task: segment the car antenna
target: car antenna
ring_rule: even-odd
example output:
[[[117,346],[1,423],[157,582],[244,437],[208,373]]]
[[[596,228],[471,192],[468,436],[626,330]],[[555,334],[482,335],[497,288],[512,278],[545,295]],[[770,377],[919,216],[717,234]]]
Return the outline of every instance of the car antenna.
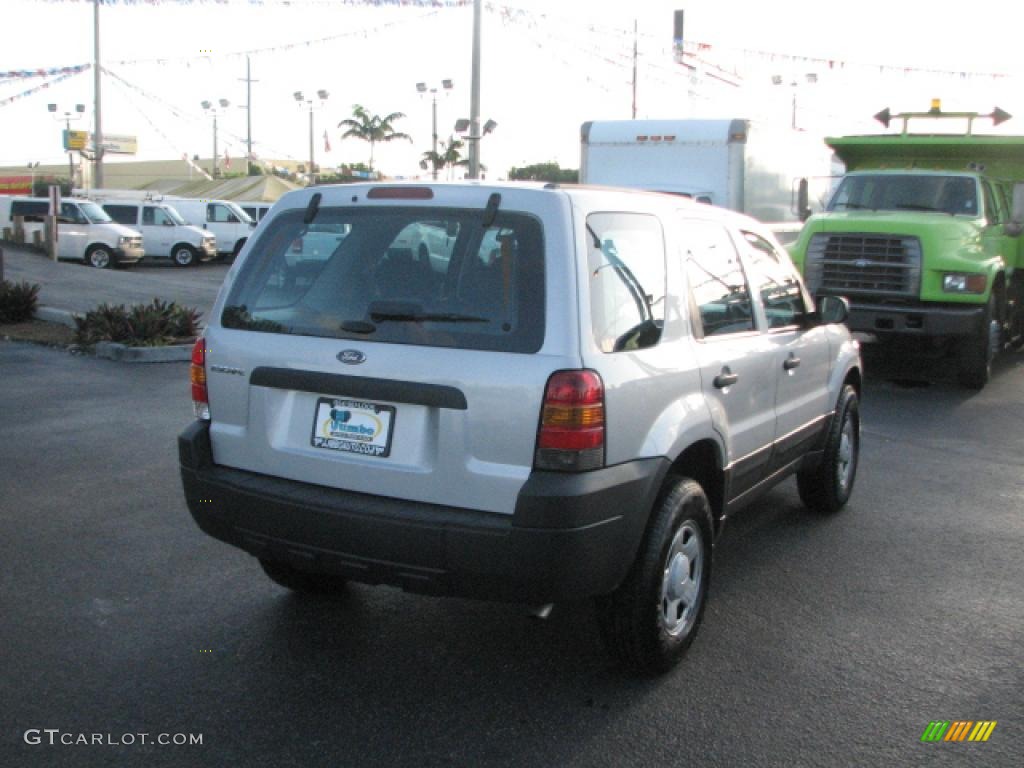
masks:
[[[317,192],[312,197],[306,209],[303,219],[303,223],[307,225],[311,223],[318,214],[320,202],[322,197],[321,193]]]
[[[495,191],[489,196],[484,213],[483,220],[483,228],[489,228],[493,223],[497,214],[501,199],[501,195]]]

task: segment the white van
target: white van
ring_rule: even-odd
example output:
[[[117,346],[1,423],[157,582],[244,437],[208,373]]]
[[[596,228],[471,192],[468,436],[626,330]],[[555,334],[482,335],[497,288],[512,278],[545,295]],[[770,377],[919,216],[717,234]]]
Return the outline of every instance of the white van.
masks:
[[[136,229],[142,234],[145,251],[150,257],[169,258],[178,266],[189,266],[201,261],[209,261],[217,257],[216,238],[213,233],[188,224],[175,208],[165,203],[152,201],[140,202],[125,200],[100,201],[100,205],[116,222]]]
[[[273,203],[265,201],[236,201],[237,205],[254,221],[258,224],[272,208]]]
[[[204,199],[166,198],[166,201],[176,209],[188,223],[206,229],[215,235],[219,253],[236,256],[256,226],[255,222],[233,201]]]
[[[144,257],[143,236],[137,231],[117,223],[95,202],[83,199],[69,198],[62,200],[58,223],[57,257],[66,260],[81,260],[94,267],[103,268],[136,263]],[[49,212],[49,198],[5,197],[0,199],[0,227],[10,227],[13,231],[15,217],[22,217],[26,242],[32,242],[35,231],[44,232],[45,218]]]

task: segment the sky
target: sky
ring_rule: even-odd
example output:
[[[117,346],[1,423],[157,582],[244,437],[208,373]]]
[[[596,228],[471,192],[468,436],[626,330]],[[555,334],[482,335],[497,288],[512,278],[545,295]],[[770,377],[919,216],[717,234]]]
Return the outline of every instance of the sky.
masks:
[[[481,157],[490,178],[504,177],[510,167],[543,162],[579,167],[579,126],[586,120],[631,118],[634,22],[637,28],[637,118],[738,117],[790,124],[795,100],[798,128],[823,135],[880,130],[870,117],[881,109],[924,111],[935,96],[949,109],[988,112],[996,105],[1021,117],[1006,124],[1006,132],[1024,133],[1024,61],[1020,46],[1024,4],[995,1],[843,0],[781,0],[773,5],[752,0],[637,0],[628,4],[573,0],[511,0],[484,3],[481,55],[481,121],[494,120],[498,127],[482,140]],[[102,88],[104,133],[138,136],[139,160],[211,155],[214,127],[199,102],[227,98],[231,104],[218,118],[218,149],[238,162],[245,153],[246,51],[252,66],[253,149],[261,157],[307,161],[309,152],[309,110],[295,102],[293,92],[329,91],[327,101],[313,105],[315,162],[326,168],[370,159],[366,143],[341,139],[338,124],[359,103],[374,113],[404,112],[394,126],[414,140],[378,146],[374,165],[389,175],[414,176],[423,153],[431,148],[431,99],[416,93],[417,81],[436,87],[451,78],[454,88],[437,96],[438,132],[443,140],[470,110],[472,7],[456,0],[388,2],[384,0],[106,0],[100,11],[102,64],[111,72]],[[71,128],[92,128],[93,74],[88,71],[30,93],[51,78],[0,77],[0,165],[67,163],[60,143],[63,124],[46,110],[54,102],[61,113],[84,102],[87,114]],[[0,51],[0,74],[77,65],[93,61],[93,3],[82,0],[3,0],[8,23]],[[684,9],[684,48],[702,62],[694,73],[673,60],[672,14]],[[332,151],[323,152],[326,130]]]

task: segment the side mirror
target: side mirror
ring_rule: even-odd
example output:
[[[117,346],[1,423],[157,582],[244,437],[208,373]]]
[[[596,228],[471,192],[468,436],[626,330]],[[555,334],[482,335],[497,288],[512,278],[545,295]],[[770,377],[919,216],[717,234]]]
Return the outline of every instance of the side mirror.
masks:
[[[849,302],[845,297],[835,296],[825,296],[820,299],[818,303],[818,310],[823,324],[832,324],[845,323],[850,314],[850,307]]]
[[[809,203],[809,183],[807,178],[801,178],[798,183],[797,200],[797,214],[801,221],[805,221],[811,214]]]
[[[1004,231],[1008,236],[1017,237],[1024,231],[1024,183],[1016,183],[1013,188],[1012,205],[1010,220],[1004,225]]]

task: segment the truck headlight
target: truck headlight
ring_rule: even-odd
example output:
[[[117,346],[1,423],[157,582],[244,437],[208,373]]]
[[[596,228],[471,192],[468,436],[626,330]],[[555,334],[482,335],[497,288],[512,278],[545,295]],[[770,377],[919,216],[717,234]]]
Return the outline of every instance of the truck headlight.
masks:
[[[983,274],[974,274],[948,273],[943,276],[943,291],[949,293],[983,294],[987,287],[987,276]]]
[[[133,238],[129,236],[120,236],[119,239],[118,244],[120,248],[126,248],[131,246]]]

